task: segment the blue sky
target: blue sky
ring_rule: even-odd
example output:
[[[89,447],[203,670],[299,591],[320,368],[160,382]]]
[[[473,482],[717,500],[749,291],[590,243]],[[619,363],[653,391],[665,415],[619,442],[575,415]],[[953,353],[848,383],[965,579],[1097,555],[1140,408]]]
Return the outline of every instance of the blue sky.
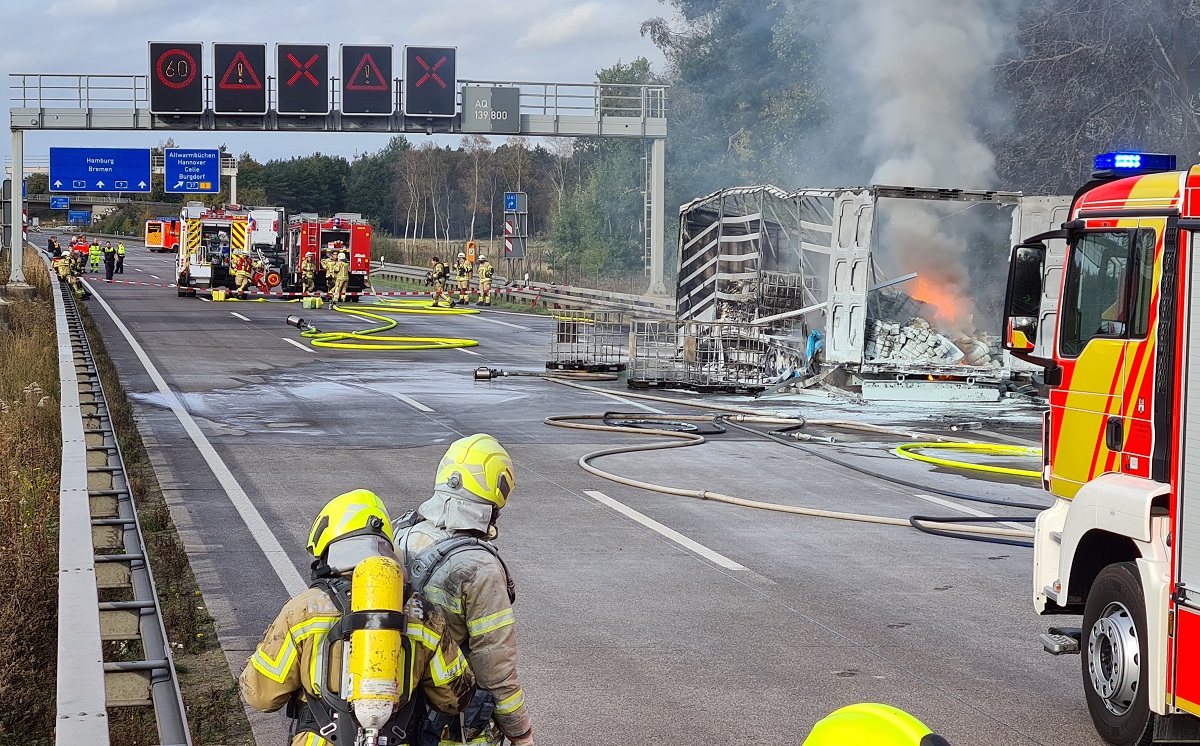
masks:
[[[330,43],[334,59],[338,44],[394,44],[396,76],[400,75],[401,49],[405,44],[457,46],[460,79],[573,83],[594,81],[595,70],[643,55],[661,70],[663,56],[638,32],[642,20],[671,13],[659,0],[391,0],[203,0],[199,2],[166,2],[162,0],[0,0],[0,26],[4,31],[0,52],[0,72],[11,104],[11,73],[134,75],[148,73],[148,41],[205,42],[206,74],[212,74],[210,42],[265,41],[271,60],[275,42]],[[378,150],[387,140],[386,134],[171,133],[177,145],[185,147],[215,147],[223,143],[236,153],[248,150],[260,160],[319,152],[348,156]],[[31,156],[43,156],[51,146],[150,147],[165,139],[165,132],[103,133],[91,132],[27,132],[24,151]],[[11,139],[0,137],[0,156],[11,155]]]

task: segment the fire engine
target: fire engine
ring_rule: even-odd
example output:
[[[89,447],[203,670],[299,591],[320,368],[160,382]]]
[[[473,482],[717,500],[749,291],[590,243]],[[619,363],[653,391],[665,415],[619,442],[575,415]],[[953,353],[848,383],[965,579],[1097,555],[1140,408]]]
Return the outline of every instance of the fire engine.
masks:
[[[306,256],[313,255],[317,270],[317,288],[326,287],[322,261],[328,258],[337,258],[338,253],[346,253],[349,264],[350,278],[348,288],[351,300],[358,301],[358,294],[367,288],[371,257],[371,225],[358,213],[338,213],[331,217],[323,218],[311,213],[299,213],[290,219],[288,231],[289,235],[285,275],[288,279],[289,289],[299,290],[301,283],[301,263]]]
[[[177,253],[179,248],[181,218],[163,217],[146,220],[144,235],[145,246],[152,252]]]
[[[194,296],[197,289],[210,289],[234,286],[233,254],[243,252],[249,253],[254,261],[253,283],[261,290],[268,290],[281,284],[281,274],[272,270],[263,249],[273,247],[278,252],[278,222],[273,229],[259,229],[256,211],[265,219],[276,220],[281,213],[273,208],[245,208],[235,205],[210,208],[199,202],[190,202],[182,209],[179,248],[177,256],[178,296]]]
[[[1100,737],[1116,746],[1161,742],[1200,742],[1200,259],[1194,260],[1190,244],[1200,241],[1200,166],[1176,172],[1174,155],[1111,153],[1096,157],[1094,177],[1076,193],[1068,220],[1057,230],[1030,237],[1013,248],[1005,308],[1005,347],[1044,369],[1050,404],[1043,423],[1043,485],[1056,499],[1035,521],[1033,602],[1040,615],[1082,615],[1081,626],[1054,626],[1040,638],[1047,653],[1080,653],[1087,706]]]

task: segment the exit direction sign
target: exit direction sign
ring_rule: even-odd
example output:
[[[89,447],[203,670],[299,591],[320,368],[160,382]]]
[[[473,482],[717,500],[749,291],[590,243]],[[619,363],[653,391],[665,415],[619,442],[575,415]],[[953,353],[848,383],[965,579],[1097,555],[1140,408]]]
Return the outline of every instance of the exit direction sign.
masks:
[[[151,191],[151,154],[149,149],[89,148],[65,148],[51,147],[50,152],[49,175],[49,186],[51,192],[98,192],[145,193]]]
[[[165,191],[169,193],[217,193],[220,189],[220,166],[221,152],[215,149],[209,150],[185,149],[166,149],[164,157]]]
[[[50,197],[50,209],[55,210],[70,210],[70,197]]]

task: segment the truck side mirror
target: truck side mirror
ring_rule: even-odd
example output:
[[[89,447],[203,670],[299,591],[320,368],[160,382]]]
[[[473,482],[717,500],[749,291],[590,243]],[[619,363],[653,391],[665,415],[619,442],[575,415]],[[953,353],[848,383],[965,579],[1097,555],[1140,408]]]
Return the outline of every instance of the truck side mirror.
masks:
[[[1014,247],[1010,263],[1004,313],[1004,349],[1020,353],[1032,351],[1036,344],[1044,277],[1045,243],[1023,243]]]

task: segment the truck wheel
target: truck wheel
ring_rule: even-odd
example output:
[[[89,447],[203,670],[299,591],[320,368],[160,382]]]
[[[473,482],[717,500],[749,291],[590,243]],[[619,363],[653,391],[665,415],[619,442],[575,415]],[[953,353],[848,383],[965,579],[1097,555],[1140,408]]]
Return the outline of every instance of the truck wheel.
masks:
[[[1145,607],[1141,578],[1135,562],[1110,564],[1097,577],[1088,596],[1083,617],[1081,656],[1085,695],[1090,713],[1099,735],[1112,746],[1148,746],[1152,743],[1154,718],[1148,703],[1148,672]]]

